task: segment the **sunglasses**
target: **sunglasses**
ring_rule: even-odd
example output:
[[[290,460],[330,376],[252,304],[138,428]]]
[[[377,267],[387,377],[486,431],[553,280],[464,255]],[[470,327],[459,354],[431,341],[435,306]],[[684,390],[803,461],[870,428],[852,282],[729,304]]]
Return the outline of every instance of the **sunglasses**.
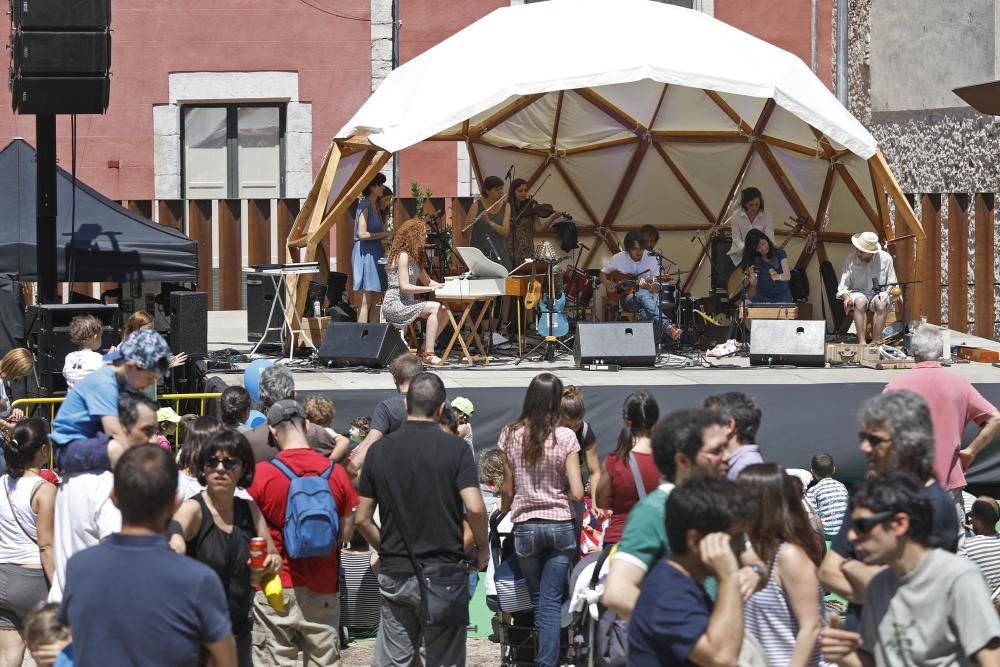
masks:
[[[226,471],[234,471],[241,463],[240,459],[232,457],[219,458],[219,457],[208,457],[204,462],[205,469],[212,470],[216,469],[220,463]]]
[[[850,519],[850,526],[857,534],[866,534],[871,531],[874,527],[891,519],[896,515],[896,512],[888,511],[873,514],[869,516]]]
[[[867,441],[876,448],[883,443],[891,442],[892,438],[890,437],[881,437],[865,431],[860,431],[858,434],[859,441]]]

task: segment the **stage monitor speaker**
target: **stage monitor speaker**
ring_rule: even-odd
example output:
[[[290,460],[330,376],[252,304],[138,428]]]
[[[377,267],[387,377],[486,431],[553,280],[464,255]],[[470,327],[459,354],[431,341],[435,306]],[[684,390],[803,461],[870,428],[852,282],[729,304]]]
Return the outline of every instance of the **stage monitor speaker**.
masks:
[[[653,366],[656,358],[656,345],[654,331],[652,322],[616,322],[586,323],[580,322],[577,329],[574,348],[574,359],[577,366],[592,364],[605,364],[623,366]]]
[[[751,327],[750,358],[751,365],[786,365],[823,367],[825,363],[825,322],[818,320],[754,320]]]
[[[12,15],[12,22],[15,28],[49,30],[101,30],[109,27],[111,16],[110,0],[18,0],[11,3]]]
[[[106,75],[102,76],[27,76],[15,75],[11,81],[12,97],[12,104],[15,111],[20,114],[56,115],[61,114],[103,114],[108,107],[110,91],[110,77]]]
[[[264,335],[266,328],[274,327],[276,329],[268,332],[263,345],[281,345],[280,328],[283,322],[284,297],[276,291],[270,276],[257,274],[247,274],[247,320],[248,342],[257,343]],[[276,297],[279,303],[271,311]]]
[[[170,295],[170,346],[173,353],[177,354],[183,352],[192,357],[199,356],[203,357],[208,355],[207,340],[207,293],[201,292],[173,291]]]
[[[331,366],[366,366],[376,368],[386,367],[391,360],[403,353],[408,349],[396,327],[386,324],[372,324],[337,322],[331,322],[324,336],[318,352],[320,365]]]
[[[109,71],[111,56],[111,38],[109,32],[51,32],[29,31],[14,33],[12,48],[19,56],[20,74],[25,76],[36,75],[61,75],[102,76]]]
[[[117,343],[121,327],[118,305],[84,304],[47,304],[28,306],[26,320],[26,345],[35,357],[38,392],[40,396],[50,396],[66,390],[66,383],[62,373],[66,355],[79,348],[70,339],[69,331],[71,321],[75,316],[89,314],[94,316],[102,323],[102,349],[106,349]]]
[[[728,294],[728,280],[735,267],[727,253],[732,243],[731,236],[716,236],[711,239],[710,252],[710,263],[711,273],[710,278],[711,292]]]

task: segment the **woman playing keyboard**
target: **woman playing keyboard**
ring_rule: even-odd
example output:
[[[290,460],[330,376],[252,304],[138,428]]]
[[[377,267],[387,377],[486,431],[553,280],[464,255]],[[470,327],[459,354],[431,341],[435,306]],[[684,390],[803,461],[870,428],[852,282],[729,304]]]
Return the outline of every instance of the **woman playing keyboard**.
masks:
[[[427,318],[425,331],[424,350],[417,353],[426,365],[440,366],[446,363],[434,354],[434,344],[438,333],[441,314],[441,304],[436,301],[416,301],[413,295],[431,292],[442,287],[442,283],[431,280],[422,265],[427,233],[425,222],[418,219],[411,219],[402,224],[396,231],[388,257],[387,280],[388,285],[382,304],[382,317],[385,322],[403,330],[418,318]]]

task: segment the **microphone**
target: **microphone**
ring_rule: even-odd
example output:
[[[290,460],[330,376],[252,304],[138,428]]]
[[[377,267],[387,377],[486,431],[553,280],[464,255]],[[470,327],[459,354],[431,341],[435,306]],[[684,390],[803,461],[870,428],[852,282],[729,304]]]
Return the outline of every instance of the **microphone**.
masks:
[[[699,234],[697,232],[691,237],[690,242],[694,242],[699,238]]]
[[[663,255],[659,252],[655,250],[647,250],[647,254],[652,257],[662,259],[666,261],[671,263],[675,263],[674,261]]]
[[[505,175],[504,180],[509,180],[514,170],[514,166],[515,165],[511,164]]]
[[[579,241],[577,245],[585,250],[590,250],[590,247]]]

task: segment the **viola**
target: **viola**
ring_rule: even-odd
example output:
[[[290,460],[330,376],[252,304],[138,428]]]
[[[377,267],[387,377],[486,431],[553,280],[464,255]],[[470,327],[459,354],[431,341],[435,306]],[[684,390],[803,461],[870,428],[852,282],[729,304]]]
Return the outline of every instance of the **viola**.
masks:
[[[538,202],[533,199],[529,199],[526,203],[522,215],[531,217],[548,218],[558,211],[549,203],[542,203]],[[572,220],[572,216],[564,212],[563,217],[568,220]]]

